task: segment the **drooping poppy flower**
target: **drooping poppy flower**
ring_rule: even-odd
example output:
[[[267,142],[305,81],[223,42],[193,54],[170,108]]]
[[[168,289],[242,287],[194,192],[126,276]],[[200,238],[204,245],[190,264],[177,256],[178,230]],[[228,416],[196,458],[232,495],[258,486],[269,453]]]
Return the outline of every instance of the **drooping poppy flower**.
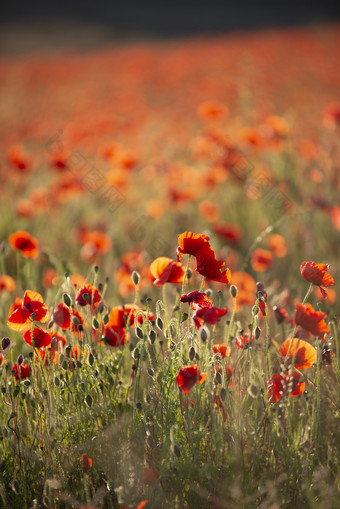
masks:
[[[156,483],[159,477],[159,470],[155,469],[147,468],[149,467],[144,467],[142,478],[142,483],[145,484],[152,486]]]
[[[246,332],[245,334],[239,335],[235,337],[235,345],[236,349],[246,349],[250,347],[253,343],[254,338],[252,338],[252,342],[250,344],[250,332]]]
[[[212,325],[216,324],[220,319],[224,315],[229,311],[225,308],[219,308],[212,306],[206,306],[208,307],[197,308],[193,316],[193,320],[195,324],[198,329],[205,323]]]
[[[231,274],[229,268],[223,270],[221,269],[225,266],[225,262],[216,259],[214,251],[210,247],[210,249],[203,250],[196,256],[197,266],[196,271],[200,274],[213,281],[228,284],[231,278]]]
[[[9,243],[14,250],[19,250],[25,258],[35,258],[38,256],[39,252],[37,239],[30,235],[28,232],[19,230],[15,232],[9,236]]]
[[[307,281],[319,287],[323,297],[326,298],[327,294],[323,287],[333,286],[335,283],[333,277],[326,271],[330,268],[328,264],[317,264],[311,261],[301,263],[300,269],[302,277]]]
[[[290,318],[289,318],[288,314],[285,308],[276,306],[274,306],[273,309],[275,318],[278,324],[287,323],[291,323],[294,321]]]
[[[267,242],[269,249],[273,252],[276,257],[281,258],[287,255],[287,247],[286,242],[283,236],[279,234],[272,234],[267,237]]]
[[[204,382],[206,378],[206,373],[200,373],[199,367],[196,365],[189,366],[185,365],[180,370],[176,378],[176,382],[179,388],[187,395],[189,394],[190,390],[195,384]]]
[[[161,286],[166,283],[182,283],[184,278],[185,270],[181,263],[173,261],[171,258],[165,257],[159,257],[154,260],[150,266],[150,271],[154,279],[153,284],[157,286]]]
[[[62,302],[60,302],[56,307],[53,313],[52,317],[55,324],[61,328],[65,330],[69,329],[71,325],[71,313],[69,308]]]
[[[263,316],[267,315],[266,314],[267,293],[264,286],[262,282],[257,282],[256,285],[256,298],[259,299],[259,309],[260,309]]]
[[[39,293],[30,290],[26,290],[22,303],[12,313],[10,312],[7,323],[8,327],[15,331],[22,332],[26,330],[30,326],[31,322],[31,317],[34,313],[35,317],[35,321],[46,322],[48,321],[48,309],[46,305],[43,300],[43,297]]]
[[[94,306],[92,307],[97,307],[98,303],[101,301],[101,297],[97,289],[91,284],[85,284],[84,286],[79,289],[76,298],[76,303],[81,306],[92,305]]]
[[[182,303],[183,302],[186,302],[190,304],[192,304],[192,309],[195,310],[201,307],[211,307],[213,306],[213,302],[205,293],[197,291],[190,292],[192,293],[182,295],[180,299]]]
[[[88,455],[87,453],[83,453],[81,458],[82,466],[84,472],[88,472],[92,466],[93,461],[92,460]]]
[[[34,342],[34,346],[39,349],[39,348],[48,346],[51,342],[52,339],[50,333],[44,330],[34,326],[33,331],[29,328],[23,335],[23,337],[26,343],[33,347],[32,342],[33,340]]]
[[[12,373],[16,380],[17,381],[24,379],[28,378],[30,374],[30,366],[24,363],[21,363],[19,367],[18,363],[15,363],[12,367]],[[19,372],[20,369],[20,374]]]
[[[221,343],[223,344],[214,344],[213,347],[213,352],[223,358],[230,356],[231,352],[231,348],[225,344]]]
[[[295,360],[294,363],[294,367],[301,370],[306,369],[310,367],[316,362],[317,358],[317,352],[315,348],[309,343],[299,338],[294,338],[292,339],[288,339],[284,341],[280,348],[280,354],[283,359],[286,359],[289,350],[288,358],[291,362],[294,356]]]
[[[324,335],[329,334],[330,330],[327,325],[324,319],[327,318],[327,314],[320,311],[315,311],[310,303],[305,304],[297,303],[296,306],[296,310],[294,318],[295,323],[311,333],[315,336],[318,336],[325,343]]]
[[[269,403],[274,403],[280,400],[287,395],[295,396],[299,395],[303,393],[305,389],[305,382],[300,381],[301,375],[296,372],[290,374],[288,370],[287,372],[273,374],[267,382],[267,390],[269,398]]]
[[[13,292],[15,289],[16,285],[15,281],[11,276],[7,275],[1,275],[0,278],[0,293],[3,291]]]
[[[258,249],[255,249],[251,257],[251,264],[253,268],[256,272],[263,272],[267,270],[271,267],[273,259],[271,251],[266,250],[261,248],[256,248]]]

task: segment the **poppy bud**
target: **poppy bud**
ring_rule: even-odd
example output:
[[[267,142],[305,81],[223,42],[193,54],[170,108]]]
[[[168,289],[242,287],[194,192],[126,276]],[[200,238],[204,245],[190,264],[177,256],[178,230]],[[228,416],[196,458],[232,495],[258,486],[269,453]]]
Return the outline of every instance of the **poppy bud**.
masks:
[[[209,289],[206,289],[205,293],[208,298],[211,298],[213,294],[213,290],[211,288],[207,288]]]
[[[187,277],[189,280],[192,276],[192,270],[189,268],[188,268],[187,273]]]
[[[32,321],[34,321],[36,317],[36,313],[32,313],[31,316]]]
[[[24,359],[24,356],[21,354],[20,354],[17,359],[17,362],[19,366],[23,363]]]
[[[92,460],[85,452],[82,456],[82,464],[83,470],[84,472],[88,472],[92,465]]]
[[[222,379],[221,372],[220,374],[217,370],[215,376],[215,382],[218,384],[222,384]]]
[[[99,269],[99,267],[97,266],[94,267],[94,272],[97,273],[98,273]]]
[[[140,275],[137,271],[133,271],[131,276],[133,283],[137,286],[139,283],[140,279]]]
[[[237,296],[238,290],[236,286],[235,285],[231,285],[230,289],[230,293],[233,298],[236,298]]]
[[[206,341],[209,337],[209,330],[204,326],[203,325],[200,329],[200,337],[203,343],[207,342]]]
[[[195,353],[195,348],[192,346],[189,351],[189,357],[190,361],[194,361],[193,360],[195,357],[196,351]]]
[[[163,320],[161,318],[157,318],[156,324],[159,329],[162,330],[163,330]]]
[[[101,301],[98,306],[98,310],[99,314],[102,314],[104,309],[104,303]]]
[[[97,319],[95,318],[93,318],[93,326],[95,329],[99,329],[99,323]]]
[[[156,338],[156,334],[154,330],[151,330],[149,336],[149,340],[152,345],[155,343]]]
[[[154,372],[152,368],[148,367],[147,370],[149,375],[152,377],[154,376]]]
[[[2,349],[3,351],[7,349],[11,344],[11,340],[8,338],[6,337],[2,339]]]
[[[141,339],[143,339],[143,331],[140,327],[136,327],[136,335]]]
[[[64,293],[63,298],[65,305],[69,307],[71,306],[71,300],[70,296],[66,293]]]
[[[176,445],[174,445],[174,454],[175,454],[177,458],[179,458],[181,454],[180,451],[179,447]]]
[[[261,329],[258,327],[256,327],[255,332],[255,338],[256,340],[259,339],[259,338],[261,334]]]
[[[100,294],[103,290],[103,284],[101,283],[98,284],[98,290]]]
[[[52,339],[50,345],[51,343],[51,347],[52,349],[56,347],[57,343],[57,338],[54,336]]]

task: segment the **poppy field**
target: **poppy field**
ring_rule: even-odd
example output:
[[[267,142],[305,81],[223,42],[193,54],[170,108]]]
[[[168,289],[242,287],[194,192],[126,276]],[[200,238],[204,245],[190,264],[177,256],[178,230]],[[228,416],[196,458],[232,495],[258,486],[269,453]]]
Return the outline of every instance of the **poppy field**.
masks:
[[[0,269],[0,507],[6,509],[276,508],[338,508],[340,496],[340,354],[339,350],[340,132],[340,25],[321,26],[168,40],[122,43],[91,51],[64,51],[0,56],[1,139]]]

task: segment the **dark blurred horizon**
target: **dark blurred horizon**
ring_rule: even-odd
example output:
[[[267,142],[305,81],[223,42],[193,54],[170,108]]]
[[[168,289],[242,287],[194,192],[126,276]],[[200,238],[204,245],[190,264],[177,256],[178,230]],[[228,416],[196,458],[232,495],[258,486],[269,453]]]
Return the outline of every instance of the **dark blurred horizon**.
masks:
[[[103,0],[95,2],[76,0],[72,2],[64,0],[52,4],[42,0],[12,2],[5,0],[0,21],[1,38],[0,43],[0,50],[4,52],[25,52],[33,50],[59,48],[67,46],[84,49],[119,40],[124,41],[144,39],[180,37],[200,34],[209,35],[226,33],[235,30],[249,30],[330,23],[340,21],[340,4],[330,0],[312,0],[308,2],[298,2],[291,0],[279,3],[272,0],[240,0],[236,2],[229,2],[221,0],[202,1],[186,0],[180,3],[151,0],[143,2],[136,0],[126,0],[122,2]]]

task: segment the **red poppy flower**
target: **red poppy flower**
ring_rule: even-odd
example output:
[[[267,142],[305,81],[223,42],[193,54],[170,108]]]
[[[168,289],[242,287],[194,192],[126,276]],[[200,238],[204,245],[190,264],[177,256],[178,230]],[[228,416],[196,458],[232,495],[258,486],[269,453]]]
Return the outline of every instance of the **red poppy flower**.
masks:
[[[203,122],[216,121],[220,121],[225,119],[225,117],[229,115],[229,110],[227,106],[220,102],[216,100],[207,100],[201,103],[200,103],[197,109],[197,113],[199,117]]]
[[[219,355],[223,358],[230,356],[231,352],[231,348],[225,344],[214,344],[213,347],[213,351],[214,353]]]
[[[86,231],[83,232],[81,240],[83,244],[80,254],[81,260],[88,263],[92,263],[96,261],[100,255],[104,254],[110,251],[112,244],[111,239],[104,233],[100,231],[96,231],[90,232]]]
[[[281,308],[277,306],[274,306],[273,309],[275,317],[276,320],[278,324],[281,324],[285,322],[287,323],[291,323],[294,321],[290,318],[289,318],[288,314],[285,308]]]
[[[199,367],[196,365],[189,366],[185,365],[179,372],[176,378],[176,382],[179,388],[181,388],[183,392],[187,395],[189,394],[190,390],[195,384],[204,382],[206,378],[206,373],[200,373]]]
[[[196,257],[197,265],[196,271],[200,274],[213,281],[229,284],[231,278],[231,274],[229,268],[222,271],[221,269],[225,266],[225,262],[216,259],[214,251],[210,248],[211,249],[205,249],[198,253]]]
[[[272,254],[270,251],[259,248],[255,249],[251,257],[251,264],[253,268],[256,272],[262,272],[268,270],[272,264],[273,256],[272,258]]]
[[[97,307],[97,306],[101,299],[100,295],[97,289],[91,284],[87,284],[80,288],[76,297],[76,303],[81,306],[92,305],[93,303],[93,307]],[[85,299],[84,297],[85,295],[89,296]]]
[[[286,372],[273,374],[267,382],[267,390],[269,398],[269,403],[273,403],[280,400],[287,395],[295,396],[299,395],[303,393],[305,389],[305,382],[300,381],[300,373],[294,372],[290,375],[288,371]]]
[[[88,472],[92,466],[92,459],[87,455],[89,454],[84,453],[81,458],[83,471],[86,472]]]
[[[10,312],[7,323],[8,327],[15,331],[22,332],[26,330],[30,326],[32,314],[35,314],[35,321],[47,322],[48,318],[48,309],[46,305],[43,300],[43,297],[39,293],[30,290],[26,290],[22,303],[12,313]]]
[[[173,261],[171,258],[165,257],[160,257],[155,259],[150,266],[150,271],[154,279],[153,284],[157,286],[161,286],[167,282],[172,283],[182,283],[184,278],[185,270],[181,263]]]
[[[294,366],[298,369],[306,369],[312,366],[316,362],[317,358],[317,352],[315,348],[309,343],[301,339],[297,338],[289,339],[284,341],[280,348],[280,353],[282,358],[285,359],[289,350],[288,358],[291,360],[295,356]]]
[[[62,302],[60,302],[56,307],[53,313],[53,320],[56,325],[65,330],[70,328],[71,324],[71,316],[70,309]]]
[[[111,325],[107,324],[104,329],[104,333],[103,335],[105,339],[106,339],[108,344],[114,347],[119,347],[124,345],[127,338],[127,333],[125,327],[123,327],[115,325]]]
[[[297,303],[296,306],[296,310],[294,318],[295,323],[314,335],[319,337],[325,343],[324,335],[329,333],[330,331],[324,319],[327,318],[327,314],[320,311],[316,312],[310,303],[305,304]]]
[[[235,337],[235,345],[236,349],[245,349],[249,348],[250,344],[250,332],[247,332],[242,335],[239,335]],[[252,338],[252,342],[253,344],[253,340]]]
[[[0,278],[0,293],[5,290],[9,292],[11,292],[15,290],[16,285],[15,281],[11,276],[5,275],[1,275]]]
[[[209,243],[209,236],[202,234],[197,234],[190,232],[185,232],[178,236],[178,242],[179,246],[177,249],[177,258],[179,262],[184,254],[190,254],[196,256],[203,250],[209,248],[212,250]]]
[[[197,291],[193,291],[193,292],[181,296],[180,300],[182,301],[180,302],[187,302],[192,305],[192,309],[194,310],[201,307],[211,307],[213,306],[213,302],[205,293]]]
[[[136,305],[132,304],[126,304],[122,307],[121,305],[113,307],[109,315],[109,321],[107,325],[112,326],[126,327],[128,318],[130,316],[128,325],[133,327],[135,324],[135,316],[138,314],[137,320],[139,324],[142,324],[144,319],[148,318],[151,321],[155,319],[154,315],[151,311],[148,314]]]
[[[212,306],[208,306],[206,307],[198,308],[193,316],[193,320],[197,328],[199,328],[205,323],[212,325],[216,324],[220,319],[224,315],[229,311],[225,308],[219,308]]]
[[[221,223],[217,223],[214,227],[214,232],[225,240],[228,244],[233,245],[233,246],[238,244],[241,238],[242,234],[241,230],[240,229],[237,225],[220,222]]]
[[[4,356],[2,352],[1,351],[0,349],[0,367],[3,365],[4,361]]]
[[[79,326],[83,326],[83,324],[84,324],[82,315],[77,311],[73,309],[71,311],[72,315],[72,332],[75,336],[76,335],[80,332],[79,330]],[[74,317],[75,319],[74,321],[73,319]]]
[[[32,332],[29,328],[23,335],[23,337],[26,343],[32,346],[32,338],[34,342],[34,346],[39,349],[39,348],[48,346],[51,342],[52,339],[50,334],[46,331],[37,327],[34,327]]]
[[[144,468],[142,478],[142,483],[145,484],[152,486],[156,483],[159,477],[159,471],[156,469],[152,469],[145,467]]]
[[[323,297],[326,298],[327,294],[323,287],[327,287],[331,286],[335,284],[334,280],[331,275],[327,273],[329,266],[328,264],[317,264],[311,261],[301,263],[300,269],[302,277],[307,281],[319,287]]]
[[[9,236],[9,243],[13,249],[21,251],[22,255],[26,258],[35,258],[38,256],[39,252],[37,239],[36,239],[27,232],[25,231],[17,231]]]
[[[12,367],[12,373],[16,380],[17,381],[19,381],[19,368],[20,370],[20,379],[24,379],[29,377],[30,373],[30,366],[24,363],[20,364],[20,367],[17,362]]]

